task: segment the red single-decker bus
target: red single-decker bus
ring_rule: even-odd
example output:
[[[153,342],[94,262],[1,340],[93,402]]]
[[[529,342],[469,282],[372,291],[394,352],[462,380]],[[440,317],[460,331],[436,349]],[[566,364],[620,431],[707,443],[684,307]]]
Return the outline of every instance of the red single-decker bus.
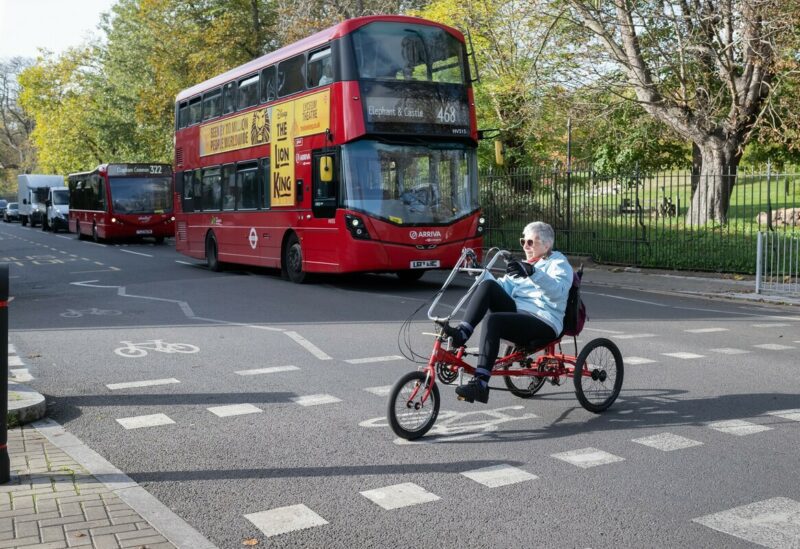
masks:
[[[67,177],[70,193],[69,230],[76,233],[79,239],[89,236],[96,241],[151,237],[161,244],[166,237],[174,237],[174,224],[172,174],[172,167],[167,164],[127,164],[104,164],[89,172],[71,174]]]

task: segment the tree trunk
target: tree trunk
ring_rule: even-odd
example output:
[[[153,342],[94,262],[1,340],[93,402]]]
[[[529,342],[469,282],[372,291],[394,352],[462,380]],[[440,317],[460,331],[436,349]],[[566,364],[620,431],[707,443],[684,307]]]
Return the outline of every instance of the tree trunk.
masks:
[[[702,161],[696,187],[693,193],[691,204],[686,216],[686,224],[694,226],[706,225],[710,223],[725,224],[727,220],[727,214],[731,193],[735,183],[739,163],[741,156],[736,142],[715,140],[711,139],[697,144]]]

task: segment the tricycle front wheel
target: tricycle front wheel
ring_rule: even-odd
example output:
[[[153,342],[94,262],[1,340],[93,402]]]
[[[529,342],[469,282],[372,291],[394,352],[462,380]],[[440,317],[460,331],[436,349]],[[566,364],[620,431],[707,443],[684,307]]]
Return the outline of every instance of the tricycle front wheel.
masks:
[[[407,440],[414,440],[421,437],[431,429],[437,418],[440,405],[440,399],[438,387],[434,381],[434,376],[427,376],[425,372],[415,371],[406,374],[397,381],[391,390],[388,406],[388,419],[393,432],[400,437]],[[427,398],[423,400],[430,386],[430,391]]]

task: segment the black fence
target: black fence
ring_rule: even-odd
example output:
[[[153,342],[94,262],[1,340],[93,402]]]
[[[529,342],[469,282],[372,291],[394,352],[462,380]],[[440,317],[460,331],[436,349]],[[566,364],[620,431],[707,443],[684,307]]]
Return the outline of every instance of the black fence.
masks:
[[[800,233],[800,174],[776,172],[769,167],[758,171],[740,168],[737,173],[701,180],[688,170],[653,173],[599,174],[590,168],[570,169],[557,165],[551,168],[535,168],[512,171],[482,171],[479,178],[481,204],[488,221],[486,245],[516,249],[522,229],[528,222],[539,220],[550,223],[556,231],[556,248],[566,253],[591,256],[598,262],[649,267],[739,273],[755,273],[758,230]],[[705,220],[705,214],[710,211],[712,196],[703,194],[702,189],[715,182],[728,192],[723,192],[725,218]]]

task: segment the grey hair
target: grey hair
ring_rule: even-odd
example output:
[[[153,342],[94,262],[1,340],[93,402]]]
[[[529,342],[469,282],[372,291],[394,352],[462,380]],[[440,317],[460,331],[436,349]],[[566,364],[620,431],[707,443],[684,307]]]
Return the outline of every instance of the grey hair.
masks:
[[[526,225],[523,231],[523,235],[531,234],[540,238],[543,243],[547,246],[548,250],[552,250],[554,245],[555,235],[553,228],[549,224],[539,221],[533,222]]]

